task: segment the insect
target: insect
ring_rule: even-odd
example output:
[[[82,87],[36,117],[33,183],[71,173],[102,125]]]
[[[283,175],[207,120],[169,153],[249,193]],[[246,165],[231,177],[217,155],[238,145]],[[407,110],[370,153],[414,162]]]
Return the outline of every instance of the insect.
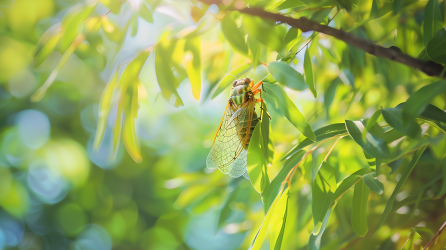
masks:
[[[213,145],[208,155],[206,162],[207,167],[211,169],[220,168],[221,172],[235,178],[243,176],[249,180],[247,169],[247,151],[250,140],[255,127],[261,119],[255,110],[255,103],[261,103],[260,107],[263,111],[262,91],[259,87],[264,83],[261,81],[254,85],[254,81],[248,78],[235,80],[232,85],[231,93],[221,122],[214,139]],[[254,98],[260,92],[260,98]]]

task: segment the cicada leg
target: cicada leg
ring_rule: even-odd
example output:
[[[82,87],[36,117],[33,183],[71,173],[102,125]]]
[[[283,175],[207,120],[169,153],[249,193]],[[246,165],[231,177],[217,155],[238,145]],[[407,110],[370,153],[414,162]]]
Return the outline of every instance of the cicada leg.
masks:
[[[252,91],[255,91],[257,88],[258,90],[258,88],[263,82],[264,81],[259,81],[257,84],[252,87]]]

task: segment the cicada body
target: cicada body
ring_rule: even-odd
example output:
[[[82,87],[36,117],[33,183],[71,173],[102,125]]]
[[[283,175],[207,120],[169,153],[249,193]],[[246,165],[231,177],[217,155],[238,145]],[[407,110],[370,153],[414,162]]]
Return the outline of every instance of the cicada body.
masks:
[[[233,86],[231,90],[231,94],[223,117],[215,137],[213,145],[207,158],[207,167],[212,169],[219,168],[223,173],[235,178],[243,176],[249,180],[247,169],[247,151],[252,134],[261,117],[257,113],[254,105],[258,102],[262,103],[262,98],[256,99],[255,95],[262,92],[259,86],[263,83],[261,81],[255,85],[249,78],[233,81]]]

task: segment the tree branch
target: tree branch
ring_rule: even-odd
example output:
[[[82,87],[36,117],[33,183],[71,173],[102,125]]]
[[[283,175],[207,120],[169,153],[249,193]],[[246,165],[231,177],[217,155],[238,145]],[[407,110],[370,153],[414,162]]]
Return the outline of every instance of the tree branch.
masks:
[[[310,31],[316,31],[333,37],[343,41],[370,54],[380,57],[386,58],[406,65],[421,71],[430,76],[440,76],[444,66],[431,61],[423,61],[405,54],[398,49],[392,48],[385,48],[370,41],[366,40],[344,31],[335,29],[331,27],[319,24],[305,18],[296,19],[278,14],[265,11],[260,8],[244,8],[238,10],[239,12],[251,15],[269,19],[289,24],[290,26],[301,29],[303,32]]]
[[[442,232],[445,229],[446,225],[446,220],[437,232],[428,243],[423,249],[424,250],[428,249],[435,241],[437,238]]]
[[[305,18],[300,18],[296,19],[275,13],[268,12],[260,8],[255,7],[251,8],[246,8],[238,9],[238,11],[242,13],[269,19],[289,24],[291,26],[300,29],[304,32],[311,31],[316,31],[334,37],[368,53],[375,56],[389,59],[403,64],[423,72],[429,76],[441,76],[443,66],[431,61],[423,61],[405,54],[397,48],[386,48],[342,30],[338,30],[331,27],[319,24]],[[221,4],[223,0],[198,0],[206,4]],[[446,75],[442,77],[446,79]]]

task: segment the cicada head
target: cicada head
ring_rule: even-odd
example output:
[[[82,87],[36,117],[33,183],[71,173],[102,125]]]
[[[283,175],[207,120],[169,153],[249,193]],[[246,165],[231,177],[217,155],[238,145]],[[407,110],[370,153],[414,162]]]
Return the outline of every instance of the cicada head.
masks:
[[[235,87],[241,85],[249,85],[251,81],[251,79],[249,78],[245,78],[243,79],[239,79],[234,81],[233,83],[233,87]]]

